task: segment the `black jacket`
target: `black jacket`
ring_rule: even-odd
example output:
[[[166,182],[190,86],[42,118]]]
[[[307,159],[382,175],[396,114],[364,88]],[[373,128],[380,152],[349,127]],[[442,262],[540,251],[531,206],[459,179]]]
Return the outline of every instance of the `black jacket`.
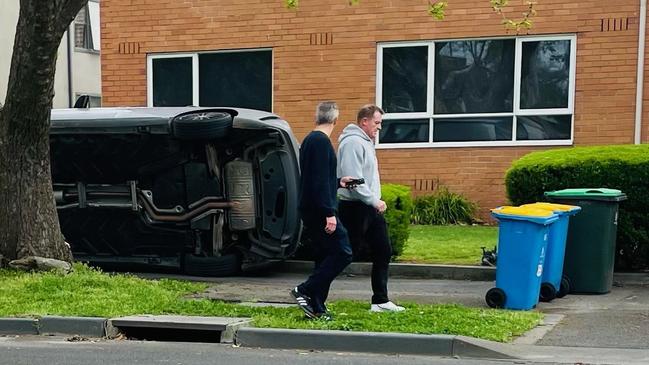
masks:
[[[300,201],[299,205],[303,218],[312,219],[320,219],[323,217],[330,217],[335,215],[337,208],[337,190],[339,186],[339,181],[336,176],[336,172],[337,160],[334,149],[329,138],[325,133],[318,131],[313,131],[306,136],[301,145],[300,150],[300,156],[301,178],[299,197]]]

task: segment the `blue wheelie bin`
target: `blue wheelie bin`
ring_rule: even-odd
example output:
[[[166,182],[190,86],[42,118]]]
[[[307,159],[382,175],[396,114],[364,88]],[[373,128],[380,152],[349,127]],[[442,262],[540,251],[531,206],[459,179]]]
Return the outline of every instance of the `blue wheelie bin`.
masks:
[[[567,283],[567,279],[563,277],[563,267],[570,216],[577,214],[582,209],[578,206],[540,202],[536,203],[523,205],[520,207],[528,207],[548,210],[558,215],[558,220],[550,225],[549,236],[539,296],[539,300],[543,302],[549,302],[556,298],[562,298],[568,293],[569,287]]]
[[[488,305],[493,308],[501,308],[521,310],[528,310],[534,308],[538,302],[543,268],[549,233],[549,225],[558,220],[558,216],[550,211],[542,209],[525,207],[501,207],[492,210],[492,214],[499,222],[498,255],[498,262],[496,272],[496,287],[489,290],[486,294],[485,298]]]

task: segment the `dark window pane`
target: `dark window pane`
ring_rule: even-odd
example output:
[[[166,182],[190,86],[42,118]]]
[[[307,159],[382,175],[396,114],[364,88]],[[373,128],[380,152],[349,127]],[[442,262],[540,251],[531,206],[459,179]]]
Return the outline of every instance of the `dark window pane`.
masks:
[[[412,47],[383,48],[383,67],[382,106],[385,112],[390,113],[419,112],[427,112],[427,88],[428,46]]]
[[[256,109],[268,111],[272,110],[272,51],[254,51],[250,52],[216,53],[199,55],[199,100],[201,106],[227,106]]]
[[[75,47],[93,50],[94,49],[93,45],[92,38],[90,23],[90,19],[89,12],[87,6],[84,6],[77,14],[75,18]]]
[[[557,140],[570,139],[572,116],[570,115],[552,115],[548,116],[517,116],[517,140]]]
[[[479,117],[481,118],[435,119],[433,127],[433,142],[453,142],[476,141],[491,141],[512,140],[512,117]]]
[[[520,105],[521,109],[568,108],[570,61],[570,40],[554,41],[522,42],[521,96]]]
[[[153,59],[153,106],[185,106],[193,104],[192,73],[192,59],[187,56],[182,58],[165,58]]]
[[[414,119],[412,120],[383,120],[379,138],[379,143],[410,143],[429,142],[429,119]]]
[[[493,112],[511,112],[513,103],[514,55],[515,44],[514,40],[475,40],[469,41],[439,42],[435,44],[435,86],[434,109],[436,114],[482,113]]]

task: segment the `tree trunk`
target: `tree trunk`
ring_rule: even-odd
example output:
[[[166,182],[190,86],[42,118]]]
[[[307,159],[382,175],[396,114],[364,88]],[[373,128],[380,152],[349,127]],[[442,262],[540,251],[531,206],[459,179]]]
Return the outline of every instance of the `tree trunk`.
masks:
[[[4,105],[0,112],[0,254],[10,260],[31,256],[38,256],[68,261],[72,260],[71,251],[65,243],[60,230],[52,189],[49,152],[49,122],[52,105],[55,69],[58,47],[66,29],[87,0],[21,0],[19,17],[16,32],[7,93]]]

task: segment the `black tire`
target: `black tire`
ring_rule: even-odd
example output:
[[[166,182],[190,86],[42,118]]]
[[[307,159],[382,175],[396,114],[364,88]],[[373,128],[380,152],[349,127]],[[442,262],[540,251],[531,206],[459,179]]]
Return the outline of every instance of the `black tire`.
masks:
[[[235,254],[228,254],[218,257],[201,257],[190,254],[185,254],[183,261],[183,271],[188,275],[210,277],[216,277],[231,276],[240,272],[241,268],[241,261],[239,255]]]
[[[558,290],[557,294],[557,298],[562,298],[566,296],[570,291],[571,290],[570,286],[570,282],[568,278],[564,275],[561,280],[559,292]]]
[[[506,294],[502,289],[498,288],[492,288],[488,290],[485,296],[485,299],[488,306],[492,308],[503,308],[506,300]]]
[[[219,138],[227,136],[233,125],[233,119],[231,115],[227,113],[214,111],[204,111],[200,112],[194,112],[181,115],[173,119],[172,124],[172,132],[175,138],[185,140],[203,140]]]
[[[542,302],[549,302],[556,298],[557,296],[557,291],[555,287],[551,283],[545,282],[541,284],[539,296],[539,300]]]

